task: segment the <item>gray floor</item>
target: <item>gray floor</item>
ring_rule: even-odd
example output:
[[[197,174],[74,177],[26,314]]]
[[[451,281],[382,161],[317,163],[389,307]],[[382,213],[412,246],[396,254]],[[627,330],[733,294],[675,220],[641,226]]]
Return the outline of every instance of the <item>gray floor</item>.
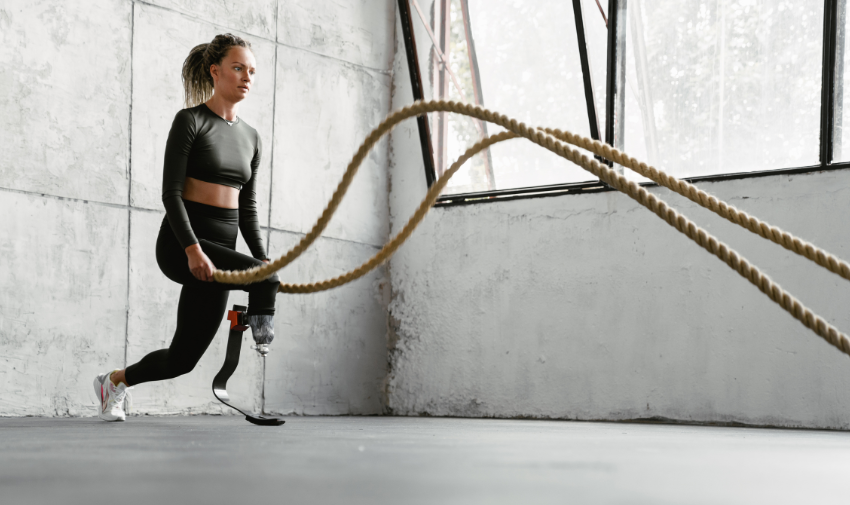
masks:
[[[582,422],[379,417],[292,417],[281,427],[255,427],[239,417],[132,417],[122,425],[91,419],[0,418],[0,504],[94,504],[295,503],[386,504],[427,503],[620,503],[625,504],[850,503],[847,480],[850,475],[850,433]]]

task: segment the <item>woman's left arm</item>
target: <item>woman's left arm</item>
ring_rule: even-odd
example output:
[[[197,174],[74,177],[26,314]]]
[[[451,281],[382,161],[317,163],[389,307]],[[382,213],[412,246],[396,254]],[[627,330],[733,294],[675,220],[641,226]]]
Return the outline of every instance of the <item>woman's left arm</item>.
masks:
[[[257,210],[256,182],[262,147],[258,133],[255,152],[251,162],[251,166],[252,174],[249,180],[242,188],[239,195],[239,227],[244,239],[251,251],[253,257],[264,261],[268,260],[266,253],[260,228]]]

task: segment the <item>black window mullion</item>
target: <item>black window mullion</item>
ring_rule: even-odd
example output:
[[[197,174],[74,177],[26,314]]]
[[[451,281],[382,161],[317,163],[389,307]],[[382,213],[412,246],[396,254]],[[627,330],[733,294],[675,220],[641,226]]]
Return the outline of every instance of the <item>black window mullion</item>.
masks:
[[[414,101],[424,100],[424,94],[418,57],[410,12],[409,0],[398,0],[399,12],[409,69]],[[431,135],[427,115],[423,114],[417,117],[418,128],[427,185],[430,189],[436,180],[436,174],[433,149],[431,142]]]
[[[625,94],[626,21],[625,16],[627,5],[627,0],[609,0],[608,17],[608,37],[606,87],[606,123],[605,142],[613,147],[622,150],[624,145],[624,122]]]
[[[824,28],[822,74],[821,117],[820,126],[820,163],[823,168],[833,161],[833,147],[835,83],[836,39],[838,11],[838,2],[844,0],[825,0],[824,7]]]
[[[574,20],[575,21],[579,52],[582,72],[589,126],[591,138],[595,140],[601,140],[598,123],[598,119],[592,81],[592,77],[586,39],[581,0],[573,0]]]

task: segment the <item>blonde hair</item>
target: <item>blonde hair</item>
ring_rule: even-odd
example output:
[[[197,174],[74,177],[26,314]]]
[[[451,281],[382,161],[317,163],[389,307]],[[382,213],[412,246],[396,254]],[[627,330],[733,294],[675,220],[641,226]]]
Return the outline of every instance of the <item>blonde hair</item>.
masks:
[[[252,44],[241,37],[228,33],[218,35],[209,43],[199,44],[192,49],[184,62],[182,70],[182,76],[184,91],[184,103],[186,108],[192,107],[205,102],[213,96],[214,82],[210,72],[211,65],[220,63],[231,47],[238,46],[250,49]]]

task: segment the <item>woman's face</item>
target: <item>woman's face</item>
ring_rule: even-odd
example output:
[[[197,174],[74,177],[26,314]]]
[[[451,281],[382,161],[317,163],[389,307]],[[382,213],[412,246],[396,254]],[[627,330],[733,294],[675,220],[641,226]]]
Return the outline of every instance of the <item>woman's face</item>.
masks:
[[[256,64],[254,56],[250,49],[239,46],[235,46],[230,48],[222,59],[221,63],[211,65],[210,71],[214,81],[215,94],[228,101],[236,103],[242,100],[246,97],[254,83],[254,77],[256,70]]]

